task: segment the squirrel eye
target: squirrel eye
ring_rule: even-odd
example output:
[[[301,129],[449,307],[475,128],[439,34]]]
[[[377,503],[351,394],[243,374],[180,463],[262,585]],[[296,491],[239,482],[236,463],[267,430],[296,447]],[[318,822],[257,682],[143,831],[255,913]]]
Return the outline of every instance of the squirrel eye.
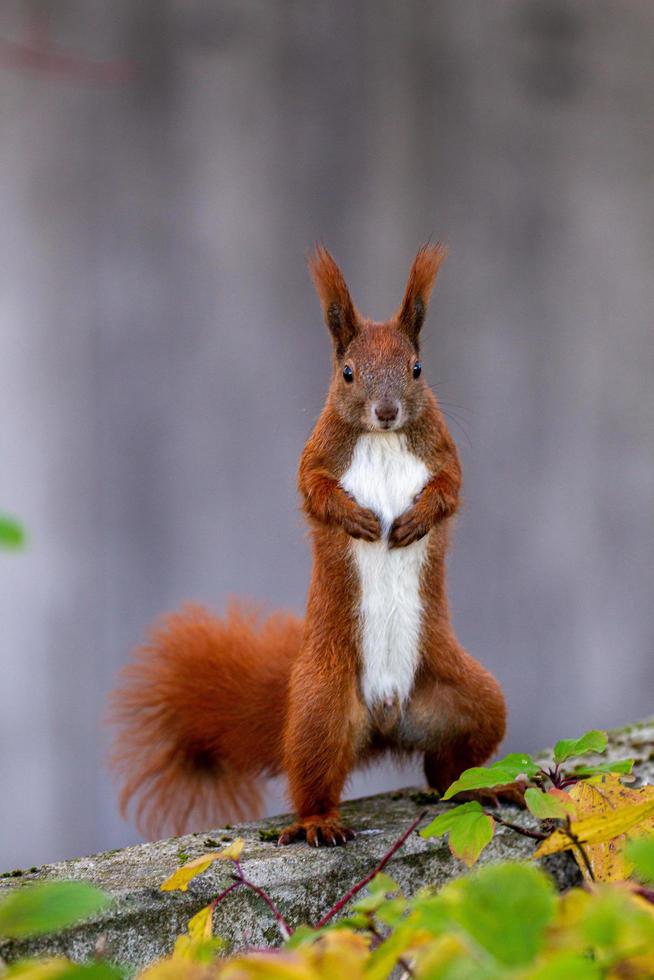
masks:
[[[416,362],[413,367],[413,372],[412,370],[413,378],[415,379],[419,378],[422,370],[422,366],[420,362]]]
[[[352,383],[354,376],[352,368],[347,364],[343,369],[343,374],[344,380],[348,383]]]

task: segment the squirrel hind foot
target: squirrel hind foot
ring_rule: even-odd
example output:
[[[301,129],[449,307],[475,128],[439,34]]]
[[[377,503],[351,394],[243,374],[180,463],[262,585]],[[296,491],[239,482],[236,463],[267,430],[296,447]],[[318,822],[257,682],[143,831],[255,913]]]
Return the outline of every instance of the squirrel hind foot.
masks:
[[[355,832],[342,824],[338,818],[316,816],[296,821],[283,830],[278,840],[278,845],[283,846],[300,841],[305,840],[308,845],[313,847],[326,846],[343,846],[355,837]]]

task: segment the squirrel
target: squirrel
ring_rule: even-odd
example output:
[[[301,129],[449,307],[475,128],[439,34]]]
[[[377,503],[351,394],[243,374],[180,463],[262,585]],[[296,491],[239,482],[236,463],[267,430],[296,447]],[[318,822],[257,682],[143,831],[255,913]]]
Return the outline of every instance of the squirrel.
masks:
[[[310,271],[333,343],[333,374],[326,402],[300,458],[298,484],[311,534],[313,566],[305,620],[280,612],[262,620],[257,611],[234,602],[222,620],[197,607],[187,607],[163,620],[123,672],[122,684],[113,696],[113,720],[117,726],[112,763],[122,781],[121,804],[123,814],[134,800],[137,823],[147,833],[200,829],[213,819],[245,819],[261,815],[264,778],[285,774],[297,820],[280,832],[280,845],[303,839],[311,846],[344,844],[355,835],[341,820],[338,804],[350,773],[389,752],[401,758],[421,753],[428,785],[441,793],[466,769],[489,760],[505,734],[506,707],[499,683],[458,644],[451,624],[445,582],[445,559],[452,522],[460,502],[461,470],[457,450],[433,392],[423,378],[419,340],[432,288],[447,250],[440,243],[423,245],[414,259],[399,312],[382,324],[363,318],[356,309],[342,273],[330,253],[320,245],[309,258]]]

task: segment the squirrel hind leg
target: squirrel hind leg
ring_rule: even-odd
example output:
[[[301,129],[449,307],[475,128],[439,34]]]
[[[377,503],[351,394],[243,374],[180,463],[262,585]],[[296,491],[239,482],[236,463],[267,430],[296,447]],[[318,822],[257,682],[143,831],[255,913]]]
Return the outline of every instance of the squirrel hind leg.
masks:
[[[424,772],[428,785],[442,794],[458,779],[462,772],[470,768],[484,765],[496,751],[504,732],[503,720],[500,725],[474,728],[457,736],[435,741],[433,745],[424,754]]]

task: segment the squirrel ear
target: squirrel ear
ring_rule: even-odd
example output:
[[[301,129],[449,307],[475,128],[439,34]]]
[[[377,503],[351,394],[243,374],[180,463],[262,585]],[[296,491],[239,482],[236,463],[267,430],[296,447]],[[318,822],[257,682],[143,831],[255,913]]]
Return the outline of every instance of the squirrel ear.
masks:
[[[326,247],[319,245],[308,259],[309,270],[321,303],[326,324],[333,338],[336,356],[340,359],[359,329],[359,317],[352,301],[342,273]]]
[[[447,248],[440,243],[423,245],[419,250],[412,264],[402,304],[397,315],[398,328],[403,332],[417,349],[420,330],[424,322],[431,292],[440,266],[447,254]]]

